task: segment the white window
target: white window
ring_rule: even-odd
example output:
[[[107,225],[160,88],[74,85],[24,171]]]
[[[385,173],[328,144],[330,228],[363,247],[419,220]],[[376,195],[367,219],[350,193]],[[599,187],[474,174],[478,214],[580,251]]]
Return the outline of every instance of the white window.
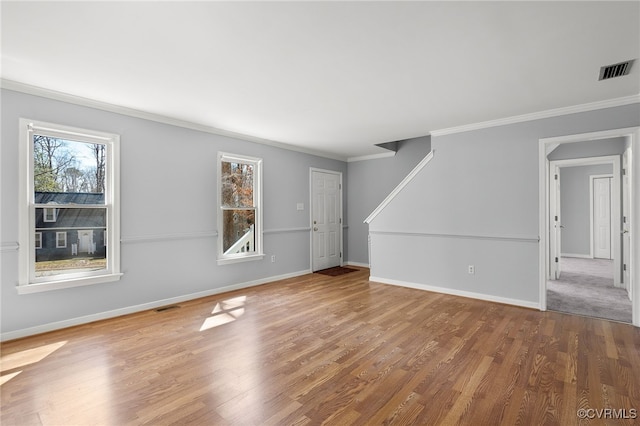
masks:
[[[55,208],[44,208],[43,211],[43,218],[44,222],[55,222],[57,217],[56,210]]]
[[[224,264],[250,260],[257,260],[263,258],[262,241],[261,179],[262,159],[224,153],[218,153],[218,204],[219,208],[218,217],[218,264]]]
[[[56,232],[56,248],[66,248],[67,246],[67,233],[65,232]]]
[[[29,120],[20,119],[20,166],[20,271],[18,292],[23,294],[118,280],[120,276],[119,193],[119,136],[112,134]],[[76,231],[88,229],[103,230],[110,244],[95,250],[91,240],[86,238],[75,239]],[[55,235],[55,248],[66,248],[70,242],[73,250],[63,254],[53,249],[54,245],[43,247],[43,234]],[[36,258],[34,247],[40,250]]]

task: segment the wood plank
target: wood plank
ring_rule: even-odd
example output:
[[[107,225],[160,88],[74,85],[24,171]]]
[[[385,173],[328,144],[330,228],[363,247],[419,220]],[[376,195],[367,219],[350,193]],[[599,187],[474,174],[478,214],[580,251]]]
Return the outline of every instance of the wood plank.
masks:
[[[577,409],[640,410],[640,331],[630,325],[528,309],[370,282],[367,268],[338,277],[312,274],[181,303],[178,308],[161,312],[147,311],[8,342],[1,343],[0,418],[1,425],[100,424],[214,424],[218,425],[395,424],[399,425],[450,424],[579,424]],[[632,419],[622,419],[615,424],[634,424]],[[226,315],[226,321],[217,321],[216,315]]]

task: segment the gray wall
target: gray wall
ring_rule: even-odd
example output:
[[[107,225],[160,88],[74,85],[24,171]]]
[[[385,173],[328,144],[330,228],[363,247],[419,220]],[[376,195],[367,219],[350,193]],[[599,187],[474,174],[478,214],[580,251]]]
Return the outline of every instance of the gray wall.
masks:
[[[371,276],[392,282],[404,282],[420,287],[439,287],[451,292],[465,292],[535,307],[539,302],[538,257],[538,151],[540,138],[592,132],[640,125],[640,103],[624,106],[441,136],[432,138],[433,159],[399,195],[371,222]],[[475,265],[475,275],[466,274],[469,264]]]
[[[614,155],[620,155],[624,152],[625,148],[628,144],[624,137],[596,140],[577,143],[566,143],[560,145],[546,157],[550,160],[559,160]]]
[[[565,167],[560,168],[561,198],[560,202],[563,227],[562,231],[561,250],[562,255],[568,255],[591,256],[591,242],[590,237],[592,232],[590,222],[590,176],[594,175],[613,174],[613,168],[611,164]]]
[[[348,187],[352,189],[348,197],[349,211],[348,220],[349,262],[367,265],[369,264],[368,242],[368,225],[363,222],[371,213],[426,155],[431,151],[430,137],[421,137],[400,142],[398,151],[394,157],[390,157],[372,160],[352,162],[348,164]]]
[[[72,320],[105,312],[110,312],[278,276],[304,272],[310,269],[309,253],[310,249],[309,232],[296,229],[309,227],[309,167],[341,171],[347,185],[347,163],[104,111],[2,89],[2,105],[0,254],[1,330],[3,334]],[[121,138],[121,264],[124,275],[119,282],[23,295],[18,295],[15,287],[18,281],[18,250],[14,249],[18,240],[18,121],[19,117],[120,134]],[[216,266],[216,239],[210,235],[216,231],[216,155],[218,151],[261,157],[264,161],[264,249],[268,256],[262,261]],[[305,211],[296,211],[297,202],[304,202]],[[270,255],[276,255],[277,262],[270,263]],[[347,203],[343,202],[345,217],[348,213]],[[343,184],[345,201],[348,192]]]

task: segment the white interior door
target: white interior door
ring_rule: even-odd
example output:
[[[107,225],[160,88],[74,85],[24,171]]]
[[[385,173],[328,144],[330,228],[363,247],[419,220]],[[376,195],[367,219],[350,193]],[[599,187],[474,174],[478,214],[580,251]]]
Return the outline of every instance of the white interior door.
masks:
[[[631,184],[631,150],[627,148],[622,157],[622,166],[623,170],[622,183],[622,234],[622,243],[623,247],[622,252],[623,263],[622,270],[622,275],[624,287],[627,291],[630,300],[632,300],[632,292],[631,277],[630,252],[631,248],[630,231],[630,216]]]
[[[311,176],[312,182],[312,270],[316,271],[341,265],[342,232],[341,233],[342,221],[341,192],[340,184],[341,174],[336,173],[312,170]]]
[[[550,210],[550,257],[550,278],[556,280],[560,278],[561,270],[560,264],[561,248],[561,232],[562,228],[561,221],[561,201],[560,168],[557,166],[551,167],[549,200]]]
[[[611,177],[593,178],[593,206],[594,210],[593,214],[594,220],[594,258],[608,259],[612,259],[611,228]]]

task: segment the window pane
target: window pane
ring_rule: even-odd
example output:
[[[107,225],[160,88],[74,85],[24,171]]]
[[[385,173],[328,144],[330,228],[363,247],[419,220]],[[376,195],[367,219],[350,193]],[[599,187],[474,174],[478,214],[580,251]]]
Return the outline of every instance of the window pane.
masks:
[[[106,245],[104,240],[106,228],[106,208],[57,208],[57,222],[44,222],[44,208],[36,208],[36,230],[41,248],[36,251],[35,260],[35,275],[38,277],[106,269]]]
[[[56,209],[54,208],[45,208],[43,214],[45,223],[46,222],[55,222],[56,220]],[[36,203],[38,202],[36,199]]]
[[[255,218],[255,210],[223,210],[223,250],[225,255],[248,252],[255,252],[255,232],[254,228]]]
[[[57,221],[52,223],[44,221],[44,212],[45,208],[36,208],[36,231],[39,232],[43,230],[54,229],[59,232],[66,231],[91,228],[106,229],[106,208],[61,208],[57,209]]]
[[[250,164],[222,161],[221,165],[222,207],[254,207],[254,166]]]
[[[105,177],[106,163],[106,145],[73,141],[35,134],[33,139],[34,145],[34,190],[36,203],[77,204],[104,204]]]
[[[66,248],[67,244],[67,233],[65,232],[56,232],[56,248]]]

